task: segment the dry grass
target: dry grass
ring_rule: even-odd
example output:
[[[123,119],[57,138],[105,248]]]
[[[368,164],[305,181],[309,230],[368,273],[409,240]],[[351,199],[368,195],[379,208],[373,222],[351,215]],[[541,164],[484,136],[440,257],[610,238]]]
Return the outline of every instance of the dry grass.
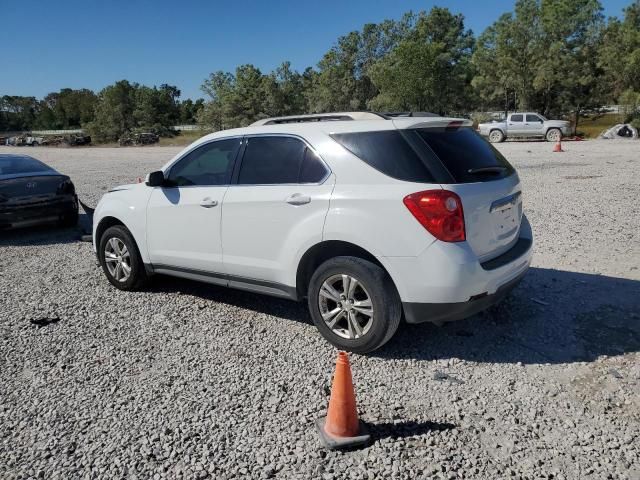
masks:
[[[200,130],[194,131],[183,131],[178,135],[174,137],[161,137],[158,145],[163,146],[185,146],[190,144],[196,140],[209,133],[208,131]]]
[[[586,138],[595,138],[603,131],[615,125],[624,121],[623,114],[616,114],[608,113],[610,114],[588,115],[590,116],[581,117],[578,126],[578,134],[583,133]]]

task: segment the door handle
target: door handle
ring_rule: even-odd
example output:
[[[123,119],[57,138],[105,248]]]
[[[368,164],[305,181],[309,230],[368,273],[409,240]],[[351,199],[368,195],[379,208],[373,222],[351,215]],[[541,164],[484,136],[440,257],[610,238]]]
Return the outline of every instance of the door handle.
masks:
[[[211,199],[210,197],[206,197],[200,202],[200,206],[201,206],[205,208],[209,208],[214,207],[218,205],[218,201],[216,200]]]
[[[297,206],[307,204],[311,202],[311,198],[309,196],[301,194],[302,193],[295,193],[287,197],[285,201],[289,204]]]

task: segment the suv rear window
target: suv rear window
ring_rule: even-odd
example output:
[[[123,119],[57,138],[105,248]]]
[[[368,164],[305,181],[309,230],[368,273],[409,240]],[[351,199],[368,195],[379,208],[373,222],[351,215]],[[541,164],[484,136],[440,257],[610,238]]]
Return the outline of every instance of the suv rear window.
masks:
[[[514,169],[505,158],[489,143],[469,127],[461,128],[431,128],[415,130],[420,137],[435,154],[452,176],[456,183],[470,183],[493,180],[507,177],[514,173]]]
[[[348,150],[375,169],[395,179],[406,181],[424,183],[434,183],[434,179],[427,167],[420,158],[416,152],[407,142],[398,130],[361,132],[354,133],[334,134],[330,136]]]
[[[330,136],[366,163],[388,176],[405,181],[424,183],[471,183],[494,180],[506,177],[513,173],[514,169],[498,151],[469,127],[455,128],[434,128],[365,132],[336,134]]]

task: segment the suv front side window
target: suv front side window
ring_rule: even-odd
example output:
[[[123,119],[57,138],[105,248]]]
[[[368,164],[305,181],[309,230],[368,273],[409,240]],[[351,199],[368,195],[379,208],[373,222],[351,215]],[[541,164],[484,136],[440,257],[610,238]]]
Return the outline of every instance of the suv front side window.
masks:
[[[328,172],[324,164],[316,154],[301,140],[297,138],[284,136],[260,136],[248,138],[238,177],[238,185],[264,185],[310,183],[319,183],[325,178]]]
[[[535,123],[543,123],[542,119],[538,116],[533,114],[527,114],[526,117],[526,122]]]
[[[191,151],[171,167],[167,180],[167,184],[174,187],[191,186],[216,186],[229,184],[236,156],[241,143],[241,138],[233,138],[210,142]]]

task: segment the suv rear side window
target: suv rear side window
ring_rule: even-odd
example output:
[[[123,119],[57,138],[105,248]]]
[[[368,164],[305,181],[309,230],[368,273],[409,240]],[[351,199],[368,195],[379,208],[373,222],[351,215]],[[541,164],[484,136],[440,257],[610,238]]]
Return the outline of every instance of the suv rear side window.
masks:
[[[523,120],[523,115],[521,114],[514,114],[513,116],[512,114],[509,120],[512,122],[522,122]]]
[[[247,185],[264,185],[310,183],[319,183],[325,178],[328,172],[324,164],[315,153],[308,148],[304,142],[296,138],[284,136],[263,136],[259,137],[249,137],[238,177],[238,184]]]
[[[513,173],[514,169],[502,155],[495,148],[469,127],[461,128],[430,128],[414,130],[433,152],[453,177],[456,183],[470,183],[493,180],[507,177]]]
[[[348,150],[375,169],[395,179],[412,182],[427,183],[433,183],[434,179],[430,172],[417,154],[397,130],[388,131],[360,132],[354,133],[334,134],[330,136]]]

